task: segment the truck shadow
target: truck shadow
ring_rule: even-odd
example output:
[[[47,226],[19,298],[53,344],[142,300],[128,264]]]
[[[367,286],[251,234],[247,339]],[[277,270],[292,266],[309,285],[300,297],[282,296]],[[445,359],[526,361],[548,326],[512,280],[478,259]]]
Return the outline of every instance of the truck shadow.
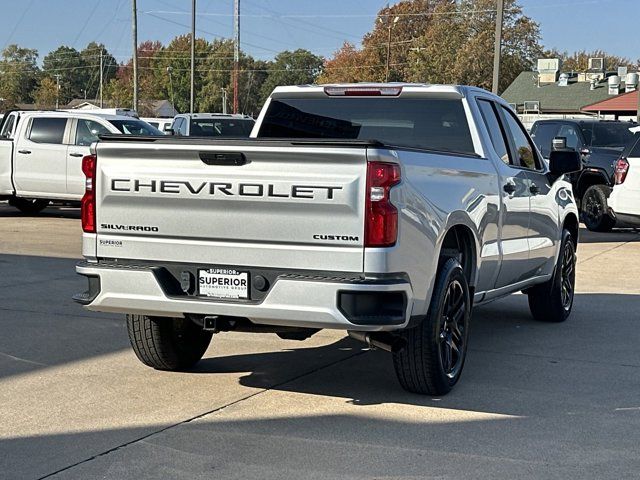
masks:
[[[640,322],[640,295],[582,294],[576,296],[574,310],[570,319],[562,324],[547,324],[536,322],[529,314],[525,295],[516,295],[477,309],[473,315],[469,355],[461,381],[448,396],[440,398],[406,393],[396,380],[391,356],[384,352],[367,350],[359,343],[347,338],[322,347],[288,349],[276,352],[209,358],[202,361],[194,372],[201,373],[225,373],[250,372],[239,380],[244,386],[342,398],[355,405],[369,405],[395,403],[497,412],[516,415],[526,413],[525,404],[531,404],[533,395],[538,408],[544,408],[544,399],[563,397],[571,404],[593,401],[608,403],[611,398],[622,395],[634,384],[635,391],[640,391],[640,356],[637,352],[637,329]],[[294,369],[296,365],[318,363],[318,368],[286,382],[274,385],[274,378],[282,377],[283,369]],[[339,349],[345,354],[331,363],[325,361]]]
[[[629,242],[636,242],[640,241],[640,229],[628,228],[619,228],[615,229],[610,232],[592,232],[585,228],[581,228],[579,234],[579,243],[591,244],[592,243],[606,243]]]
[[[80,219],[80,208],[74,205],[53,204],[49,206],[42,211],[36,214],[26,214],[11,206],[6,202],[0,202],[0,218],[5,217],[29,217],[33,218],[37,217],[48,218],[61,218]]]

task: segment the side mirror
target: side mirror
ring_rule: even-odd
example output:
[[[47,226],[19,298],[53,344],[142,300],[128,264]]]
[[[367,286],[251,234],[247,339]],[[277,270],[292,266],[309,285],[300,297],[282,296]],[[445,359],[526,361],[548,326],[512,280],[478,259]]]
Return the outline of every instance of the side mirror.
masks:
[[[567,138],[565,137],[554,137],[552,141],[552,149],[553,151],[560,150],[566,150],[567,148]]]
[[[578,172],[582,170],[582,161],[578,152],[571,150],[554,150],[550,152],[549,161],[549,167],[551,175],[559,176],[570,173]]]
[[[170,135],[174,135],[175,133],[171,125],[165,125],[164,129],[163,130],[165,134]]]

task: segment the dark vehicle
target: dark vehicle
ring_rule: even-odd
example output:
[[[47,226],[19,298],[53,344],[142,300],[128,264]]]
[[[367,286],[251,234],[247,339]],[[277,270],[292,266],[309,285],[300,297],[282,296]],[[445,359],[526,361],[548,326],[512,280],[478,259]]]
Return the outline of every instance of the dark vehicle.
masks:
[[[548,159],[552,149],[565,149],[578,151],[581,155],[584,166],[582,171],[572,176],[573,189],[580,211],[582,220],[589,230],[602,232],[611,230],[615,226],[616,220],[609,207],[607,200],[615,183],[614,176],[615,164],[634,134],[629,130],[638,125],[631,122],[595,120],[587,119],[585,120],[542,120],[534,123],[531,130],[533,140],[544,157]]]

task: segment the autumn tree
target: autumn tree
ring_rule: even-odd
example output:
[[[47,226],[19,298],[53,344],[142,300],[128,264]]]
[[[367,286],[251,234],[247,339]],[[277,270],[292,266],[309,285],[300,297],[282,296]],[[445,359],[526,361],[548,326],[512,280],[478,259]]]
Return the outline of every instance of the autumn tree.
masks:
[[[36,108],[43,109],[51,109],[55,108],[58,94],[58,89],[57,82],[49,76],[42,78],[40,84],[34,93],[34,99]]]
[[[326,61],[322,72],[317,79],[317,83],[329,83],[348,82],[348,83],[361,81],[365,78],[372,78],[372,73],[364,64],[364,56],[362,51],[357,49],[352,43],[345,42],[341,48],[335,52],[333,58]]]
[[[16,103],[25,102],[30,102],[33,97],[33,93],[38,81],[39,69],[36,63],[38,55],[37,51],[33,49],[23,48],[15,44],[7,46],[2,52],[0,63],[0,97],[4,109],[13,107]]]

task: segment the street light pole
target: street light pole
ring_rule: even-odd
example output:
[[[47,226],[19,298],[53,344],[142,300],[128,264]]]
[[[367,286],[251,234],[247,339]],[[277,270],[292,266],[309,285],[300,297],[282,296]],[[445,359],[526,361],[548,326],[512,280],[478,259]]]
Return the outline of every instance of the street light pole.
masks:
[[[493,69],[492,92],[497,95],[498,93],[499,85],[501,54],[502,30],[503,26],[504,4],[504,0],[497,0],[496,20],[495,31],[494,60]]]
[[[191,60],[190,75],[191,73],[190,82],[190,113],[194,113],[195,85],[195,33],[196,11],[196,0],[192,0],[192,7],[191,30]]]

